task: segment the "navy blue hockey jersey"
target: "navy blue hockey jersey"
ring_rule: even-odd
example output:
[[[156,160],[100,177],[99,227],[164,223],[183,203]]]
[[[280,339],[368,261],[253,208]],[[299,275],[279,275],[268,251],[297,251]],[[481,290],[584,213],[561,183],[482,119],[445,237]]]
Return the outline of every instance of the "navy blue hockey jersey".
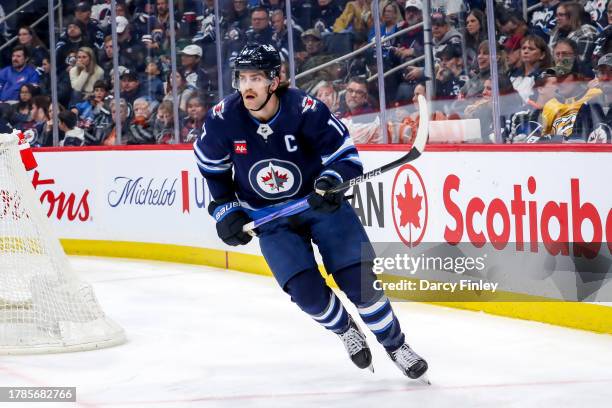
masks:
[[[213,198],[219,202],[237,198],[246,209],[255,210],[301,198],[313,191],[313,182],[319,175],[326,174],[345,180],[363,173],[362,165],[355,147],[346,127],[336,118],[322,102],[297,89],[288,89],[280,94],[280,107],[275,116],[265,123],[261,123],[248,113],[238,92],[227,97],[208,112],[201,135],[194,144],[196,160],[202,175],[206,178]]]

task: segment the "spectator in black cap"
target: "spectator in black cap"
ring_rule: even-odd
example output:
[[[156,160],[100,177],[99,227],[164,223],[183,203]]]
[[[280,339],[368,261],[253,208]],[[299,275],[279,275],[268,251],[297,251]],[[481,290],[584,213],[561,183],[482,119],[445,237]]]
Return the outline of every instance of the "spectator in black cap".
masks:
[[[592,99],[583,104],[579,109],[573,131],[576,137],[584,139],[589,143],[612,143],[612,53],[608,53],[600,58],[597,63],[595,71],[597,77],[588,85],[592,88],[601,89],[602,93],[600,96]]]
[[[436,73],[436,98],[446,99],[453,98],[459,95],[461,89],[467,80],[467,76],[463,68],[463,62],[461,48],[453,45],[446,47],[435,56],[439,59],[439,67]]]
[[[105,35],[103,30],[99,27],[99,22],[91,18],[92,10],[91,4],[85,0],[77,4],[74,13],[75,19],[79,21],[83,24],[87,36],[89,40],[97,49],[101,49],[103,45]]]
[[[130,69],[126,69],[120,76],[121,88],[121,98],[125,99],[131,106],[138,97],[145,96],[143,90],[140,85],[140,81],[139,76],[136,72]]]
[[[67,24],[65,32],[58,41],[56,46],[57,64],[58,73],[62,71],[69,65],[66,59],[71,52],[75,52],[82,47],[90,47],[92,46],[86,34],[86,29],[82,22],[73,18]]]
[[[431,18],[432,30],[432,35],[434,46],[434,52],[437,53],[443,50],[446,46],[450,45],[461,46],[462,38],[460,33],[454,28],[450,24],[446,15],[440,11],[432,12]]]

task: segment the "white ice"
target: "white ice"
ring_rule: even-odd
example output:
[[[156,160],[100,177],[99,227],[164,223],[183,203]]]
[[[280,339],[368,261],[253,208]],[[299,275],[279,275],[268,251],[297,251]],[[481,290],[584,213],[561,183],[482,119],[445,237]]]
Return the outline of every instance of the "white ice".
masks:
[[[334,407],[581,407],[609,407],[612,400],[612,337],[536,323],[415,303],[395,303],[394,307],[410,344],[429,361],[431,386],[411,382],[400,373],[371,335],[368,340],[373,349],[375,373],[353,367],[338,337],[318,326],[292,303],[271,278],[205,267],[143,261],[72,257],[71,262],[82,278],[92,283],[104,310],[126,330],[129,341],[124,345],[96,351],[32,356],[5,356],[0,359],[0,386],[76,386],[79,407]],[[46,403],[45,407],[61,405]]]

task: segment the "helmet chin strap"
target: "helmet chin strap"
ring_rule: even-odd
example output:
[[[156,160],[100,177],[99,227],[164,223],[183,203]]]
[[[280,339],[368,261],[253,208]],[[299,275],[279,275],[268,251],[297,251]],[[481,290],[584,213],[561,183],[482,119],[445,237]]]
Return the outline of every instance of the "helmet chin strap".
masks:
[[[271,85],[272,84],[268,85],[267,93],[268,93],[267,97],[263,104],[257,109],[248,109],[251,111],[256,112],[262,110],[269,101],[274,93],[275,92],[270,92],[270,89]]]

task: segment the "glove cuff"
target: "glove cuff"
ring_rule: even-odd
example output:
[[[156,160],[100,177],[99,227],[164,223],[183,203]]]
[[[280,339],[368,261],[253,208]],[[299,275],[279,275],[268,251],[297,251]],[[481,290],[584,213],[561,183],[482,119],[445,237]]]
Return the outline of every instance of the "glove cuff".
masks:
[[[212,216],[218,224],[219,222],[228,215],[233,212],[237,211],[242,210],[241,204],[237,201],[232,201],[225,203],[216,205],[212,211]]]
[[[329,169],[324,171],[315,179],[314,184],[315,190],[317,187],[320,188],[322,187],[316,185],[320,182],[324,182],[331,187],[343,182],[344,181],[341,175],[337,172]]]

